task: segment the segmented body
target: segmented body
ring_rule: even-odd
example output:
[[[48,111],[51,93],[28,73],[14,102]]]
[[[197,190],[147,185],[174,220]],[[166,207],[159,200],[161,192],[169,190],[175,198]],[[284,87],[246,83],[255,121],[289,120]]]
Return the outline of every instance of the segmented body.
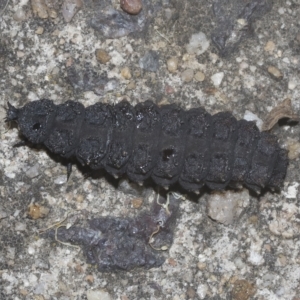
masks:
[[[197,191],[204,185],[215,190],[223,189],[227,186],[234,186],[242,184],[258,192],[263,187],[277,188],[282,185],[285,176],[288,163],[286,151],[280,148],[275,136],[267,132],[260,132],[254,123],[243,120],[237,121],[230,112],[220,112],[212,116],[202,108],[196,108],[186,111],[174,104],[159,107],[151,101],[140,103],[134,107],[125,100],[113,106],[102,102],[85,108],[80,102],[68,101],[63,104],[55,105],[52,100],[42,99],[27,104],[19,109],[9,105],[7,116],[7,121],[16,121],[23,136],[34,144],[42,144],[52,152],[67,158],[75,157],[83,165],[87,165],[93,169],[104,169],[109,173],[115,176],[127,175],[129,179],[139,183],[151,177],[156,184],[166,187],[178,182],[186,191]]]

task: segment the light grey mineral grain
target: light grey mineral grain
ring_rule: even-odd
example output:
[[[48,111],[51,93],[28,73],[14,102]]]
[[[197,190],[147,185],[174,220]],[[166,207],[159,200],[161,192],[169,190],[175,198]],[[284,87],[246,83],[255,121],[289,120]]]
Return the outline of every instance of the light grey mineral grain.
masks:
[[[231,224],[238,219],[238,218],[248,205],[250,199],[248,190],[244,189],[244,190],[237,192],[230,191],[222,192],[216,192],[212,194],[209,198],[207,205],[207,212],[210,217],[220,223],[227,224],[227,225]]]
[[[139,61],[139,65],[141,69],[143,69],[147,71],[155,72],[158,70],[159,66],[159,55],[156,51],[150,50],[145,53],[145,54]]]

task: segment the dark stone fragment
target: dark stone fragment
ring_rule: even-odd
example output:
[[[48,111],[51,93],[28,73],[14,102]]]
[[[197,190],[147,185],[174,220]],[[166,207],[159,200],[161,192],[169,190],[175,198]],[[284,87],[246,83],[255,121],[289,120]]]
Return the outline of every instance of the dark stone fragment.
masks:
[[[169,248],[173,241],[173,234],[178,212],[179,200],[170,195],[170,201],[167,210],[155,201],[150,211],[140,213],[136,218],[124,218],[102,217],[90,220],[88,228],[73,226],[68,229],[61,227],[57,229],[57,238],[59,241],[73,243],[82,246],[84,254],[87,258],[88,263],[96,264],[101,272],[109,271],[128,270],[138,267],[152,268],[162,265],[165,260],[162,251],[153,250],[154,248],[159,249],[163,247]],[[45,237],[55,238],[55,229],[42,235]],[[149,243],[152,234],[154,239],[151,247]]]
[[[145,70],[148,71],[155,72],[158,70],[159,66],[159,55],[156,51],[150,50],[140,59],[139,64],[140,68]]]
[[[236,50],[241,41],[253,34],[253,22],[258,19],[271,10],[273,4],[273,0],[248,0],[244,1],[236,0],[214,0],[213,5],[213,10],[218,25],[212,34],[212,40],[218,49],[221,55],[224,56],[229,55]]]

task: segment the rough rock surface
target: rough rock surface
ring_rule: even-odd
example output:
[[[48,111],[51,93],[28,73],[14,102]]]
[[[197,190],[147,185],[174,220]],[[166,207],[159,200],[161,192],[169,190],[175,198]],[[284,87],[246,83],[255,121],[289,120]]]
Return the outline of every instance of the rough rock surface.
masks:
[[[226,225],[213,220],[207,214],[207,204],[212,196],[208,190],[196,197],[186,195],[187,201],[181,201],[173,245],[165,254],[167,259],[161,267],[149,270],[143,269],[117,273],[102,273],[86,263],[82,251],[76,248],[40,238],[39,231],[68,218],[64,223],[70,226],[78,222],[72,217],[79,213],[83,221],[97,217],[134,217],[142,210],[149,210],[152,202],[156,199],[152,187],[120,189],[116,179],[95,174],[89,176],[80,168],[74,167],[72,175],[67,184],[64,162],[51,160],[43,150],[35,150],[25,147],[11,148],[19,140],[16,128],[8,128],[4,123],[5,111],[3,107],[9,100],[15,107],[40,98],[49,98],[60,104],[69,99],[84,102],[86,107],[100,101],[111,104],[119,102],[125,95],[132,105],[150,98],[158,104],[177,103],[188,109],[202,105],[211,113],[228,110],[238,119],[242,119],[247,109],[262,120],[270,111],[286,98],[290,98],[295,112],[300,113],[300,63],[299,0],[275,1],[271,11],[253,23],[254,33],[252,38],[244,40],[234,52],[226,58],[220,57],[213,43],[201,54],[187,53],[186,48],[193,34],[203,32],[209,40],[216,25],[210,1],[163,1],[142,35],[134,33],[115,39],[108,38],[88,26],[95,9],[85,4],[70,23],[66,23],[60,11],[62,0],[44,0],[49,9],[57,8],[57,16],[43,19],[33,14],[31,2],[11,0],[0,16],[0,123],[0,299],[84,299],[93,297],[89,290],[93,290],[109,299],[237,299],[241,296],[249,295],[248,299],[281,299],[296,300],[300,293],[299,218],[300,197],[299,193],[300,169],[299,155],[291,159],[284,187],[279,194],[267,191],[257,197],[250,194],[249,203],[230,225]],[[117,79],[119,85],[98,94],[91,90],[73,88],[68,79],[68,68],[79,63],[88,63],[101,76],[105,71],[108,79]],[[283,147],[289,146],[288,138],[293,140],[294,147],[299,147],[300,126],[287,126],[284,122],[272,129]],[[146,71],[140,68],[139,61],[150,50],[159,53],[159,65],[156,71]],[[27,216],[29,204],[50,208],[49,213],[43,218],[32,219]],[[204,74],[204,80],[182,81],[182,72],[190,69]],[[102,65],[95,56],[96,48],[105,50],[112,59]],[[176,72],[168,72],[167,60],[174,57],[178,59]],[[275,66],[283,76],[279,81],[268,72],[269,66]],[[224,73],[220,85],[214,85],[211,76]],[[131,79],[123,78],[120,71],[127,66],[131,71]],[[114,10],[120,9],[107,1],[96,1]],[[132,199],[143,198],[142,205],[133,208]],[[14,19],[15,13],[25,17]],[[35,170],[33,177],[27,170]],[[0,10],[6,7],[1,1]],[[84,3],[97,3],[91,0]]]

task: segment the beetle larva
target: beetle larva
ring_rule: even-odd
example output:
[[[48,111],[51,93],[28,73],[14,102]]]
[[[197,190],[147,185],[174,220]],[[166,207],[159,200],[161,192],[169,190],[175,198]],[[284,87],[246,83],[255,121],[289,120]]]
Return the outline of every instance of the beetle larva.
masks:
[[[138,104],[134,107],[124,100],[115,105],[98,103],[85,108],[80,102],[68,101],[63,104],[55,105],[51,100],[43,99],[28,103],[21,108],[16,108],[9,103],[6,121],[15,121],[18,125],[20,132],[24,139],[34,144],[42,144],[52,152],[68,159],[74,157],[83,165],[87,165],[92,169],[104,169],[109,173],[115,176],[127,175],[131,181],[142,182],[150,177],[159,186],[168,187],[177,182],[187,191],[198,191],[204,184],[214,190],[221,190],[228,186],[244,185],[257,192],[266,187],[275,189],[281,186],[285,177],[288,161],[286,150],[280,148],[275,136],[267,132],[260,132],[254,123],[243,120],[237,121],[231,113],[223,111],[212,116],[202,108],[196,108],[186,111],[174,104],[159,107],[150,100]]]

